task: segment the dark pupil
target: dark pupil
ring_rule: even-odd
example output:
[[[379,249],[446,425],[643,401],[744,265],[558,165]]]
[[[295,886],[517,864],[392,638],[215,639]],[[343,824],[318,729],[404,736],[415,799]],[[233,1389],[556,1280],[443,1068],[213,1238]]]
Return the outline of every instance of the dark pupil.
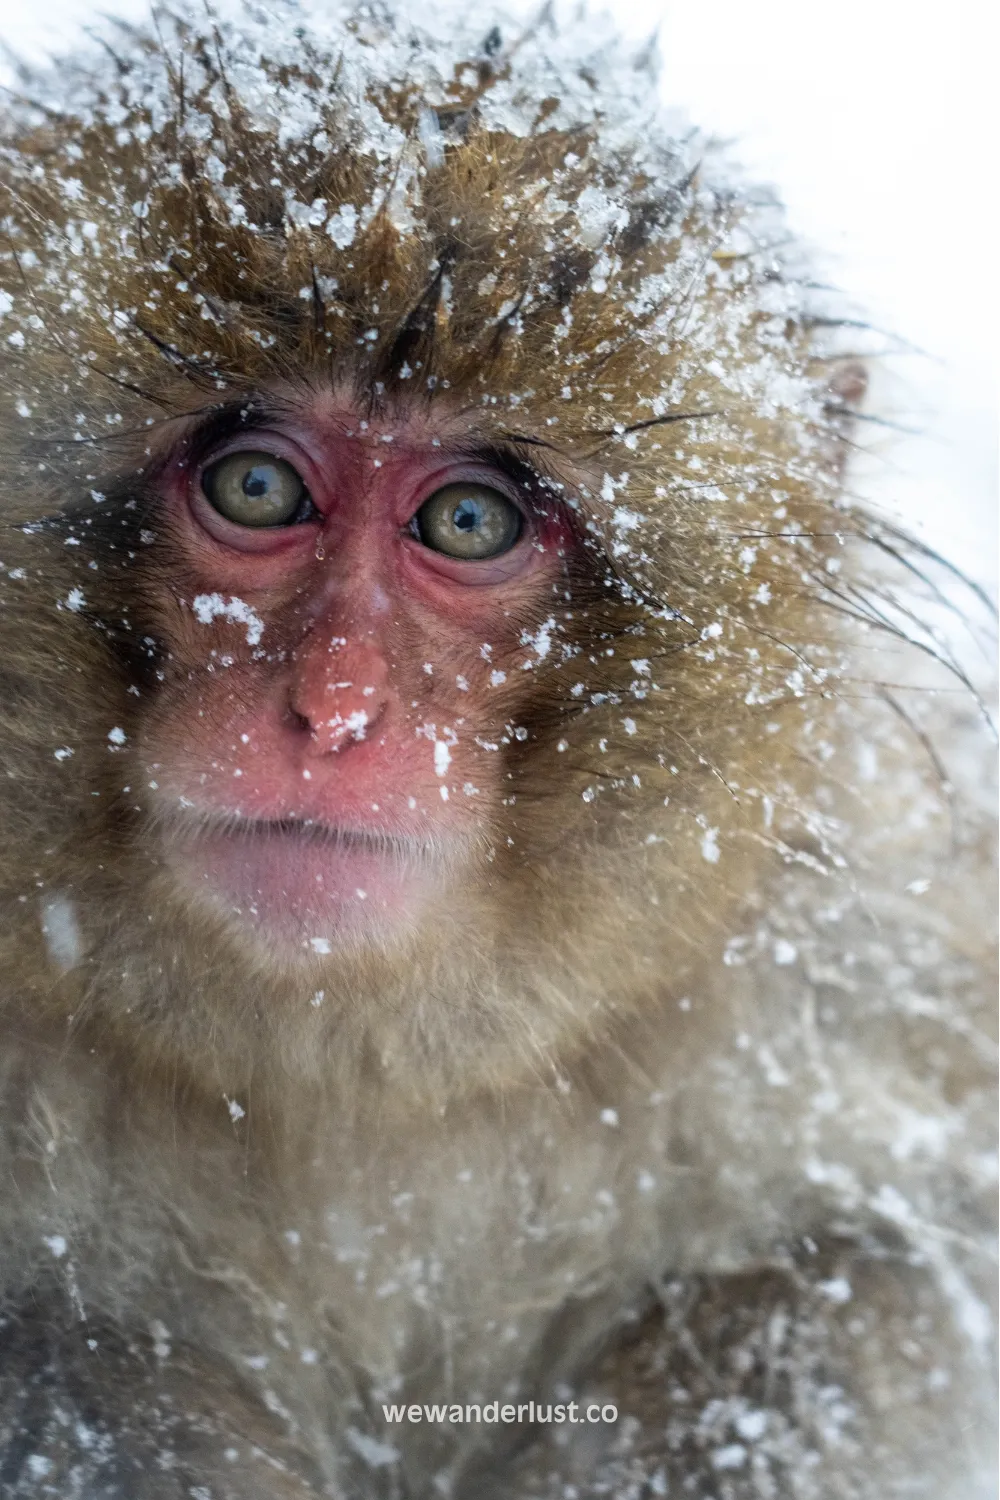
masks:
[[[482,508],[479,503],[471,499],[465,499],[458,504],[453,513],[453,525],[462,532],[470,532],[480,525],[482,520]]]
[[[265,496],[269,493],[273,479],[273,470],[263,467],[253,467],[246,475],[242,483],[243,492],[249,498],[256,498]]]

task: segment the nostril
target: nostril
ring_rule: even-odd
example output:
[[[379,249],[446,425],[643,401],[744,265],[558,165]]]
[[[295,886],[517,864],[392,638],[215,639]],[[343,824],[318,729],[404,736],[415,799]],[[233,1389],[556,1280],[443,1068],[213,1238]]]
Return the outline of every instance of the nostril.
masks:
[[[388,669],[382,652],[365,641],[344,647],[338,643],[336,651],[331,651],[329,639],[317,636],[304,644],[297,654],[288,693],[288,708],[308,733],[307,755],[322,755],[338,752],[366,739],[375,723],[382,717],[387,703]]]
[[[307,734],[312,734],[313,727],[308,717],[300,712],[291,704],[289,704],[286,713],[287,718],[295,728],[302,731]]]

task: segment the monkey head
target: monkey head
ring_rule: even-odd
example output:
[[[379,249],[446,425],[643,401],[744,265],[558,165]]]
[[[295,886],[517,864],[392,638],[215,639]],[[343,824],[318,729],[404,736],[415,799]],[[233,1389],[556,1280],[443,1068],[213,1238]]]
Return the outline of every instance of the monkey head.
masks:
[[[39,809],[26,826],[36,884],[18,915],[42,927],[61,978],[34,1003],[65,1008],[212,1079],[248,1076],[264,1055],[315,1074],[345,1059],[416,1057],[450,1078],[511,1077],[622,1013],[642,1010],[717,927],[715,890],[738,896],[796,803],[797,735],[843,650],[828,607],[842,549],[858,526],[838,500],[841,413],[804,271],[776,248],[775,209],[741,199],[704,142],[659,125],[653,82],[608,38],[455,34],[446,42],[360,7],[337,32],[271,24],[248,8],[237,20],[174,17],[117,69],[69,76],[63,98],[19,103],[0,168],[0,329],[5,341],[0,426],[16,479],[5,545],[4,616],[21,645],[9,655],[11,716],[9,798]]]

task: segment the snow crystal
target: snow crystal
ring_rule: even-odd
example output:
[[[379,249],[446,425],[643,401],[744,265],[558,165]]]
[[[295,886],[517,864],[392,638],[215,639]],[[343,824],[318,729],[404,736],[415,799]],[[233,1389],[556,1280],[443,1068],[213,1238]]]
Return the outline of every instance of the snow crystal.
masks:
[[[209,624],[215,617],[221,617],[236,623],[246,624],[246,640],[248,645],[254,646],[260,643],[264,628],[263,622],[254,610],[242,600],[235,596],[226,601],[220,593],[200,594],[193,599],[192,608],[199,621],[204,624]]]
[[[747,1455],[747,1449],[741,1444],[731,1444],[712,1451],[711,1459],[713,1468],[718,1471],[734,1470],[742,1467],[746,1461]]]
[[[354,710],[344,717],[342,721],[338,718],[330,723],[342,722],[350,735],[356,740],[360,740],[365,737],[370,716],[363,710]]]
[[[418,123],[419,136],[424,148],[426,160],[428,167],[437,167],[444,163],[444,136],[435,110],[425,108],[420,111]]]
[[[42,908],[42,931],[50,959],[57,968],[64,971],[73,968],[80,960],[84,949],[73,901],[70,897],[58,893],[46,898]]]
[[[606,196],[600,189],[592,185],[585,188],[579,195],[576,201],[577,217],[580,225],[579,237],[583,244],[592,249],[597,249],[616,230],[624,228],[628,224],[629,214],[625,206]]]
[[[399,1457],[399,1451],[389,1444],[378,1440],[349,1426],[344,1434],[349,1445],[373,1470],[384,1467],[397,1461]]]
[[[533,648],[539,661],[544,660],[548,655],[551,649],[553,631],[556,627],[555,617],[550,617],[533,633],[526,631],[521,633],[521,644]],[[529,661],[525,666],[531,666]]]
[[[741,1413],[735,1419],[734,1425],[741,1438],[748,1442],[754,1442],[763,1436],[768,1424],[768,1414],[760,1409]]]
[[[153,1346],[153,1353],[160,1359],[165,1359],[171,1354],[170,1331],[160,1319],[153,1319],[149,1324],[149,1332],[154,1341]]]
[[[791,1079],[788,1073],[778,1060],[771,1048],[765,1044],[759,1047],[757,1056],[767,1082],[771,1087],[784,1088],[790,1085]]]

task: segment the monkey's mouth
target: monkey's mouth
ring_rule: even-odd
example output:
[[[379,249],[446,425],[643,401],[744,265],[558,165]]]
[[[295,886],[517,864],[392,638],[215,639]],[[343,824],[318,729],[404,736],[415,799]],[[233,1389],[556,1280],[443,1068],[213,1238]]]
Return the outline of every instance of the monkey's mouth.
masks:
[[[169,866],[185,887],[228,917],[265,935],[295,944],[306,953],[326,954],[346,940],[411,927],[423,905],[443,884],[459,859],[458,840],[441,841],[378,828],[359,829],[292,817],[258,819],[211,813],[173,819],[164,829],[164,849]]]

